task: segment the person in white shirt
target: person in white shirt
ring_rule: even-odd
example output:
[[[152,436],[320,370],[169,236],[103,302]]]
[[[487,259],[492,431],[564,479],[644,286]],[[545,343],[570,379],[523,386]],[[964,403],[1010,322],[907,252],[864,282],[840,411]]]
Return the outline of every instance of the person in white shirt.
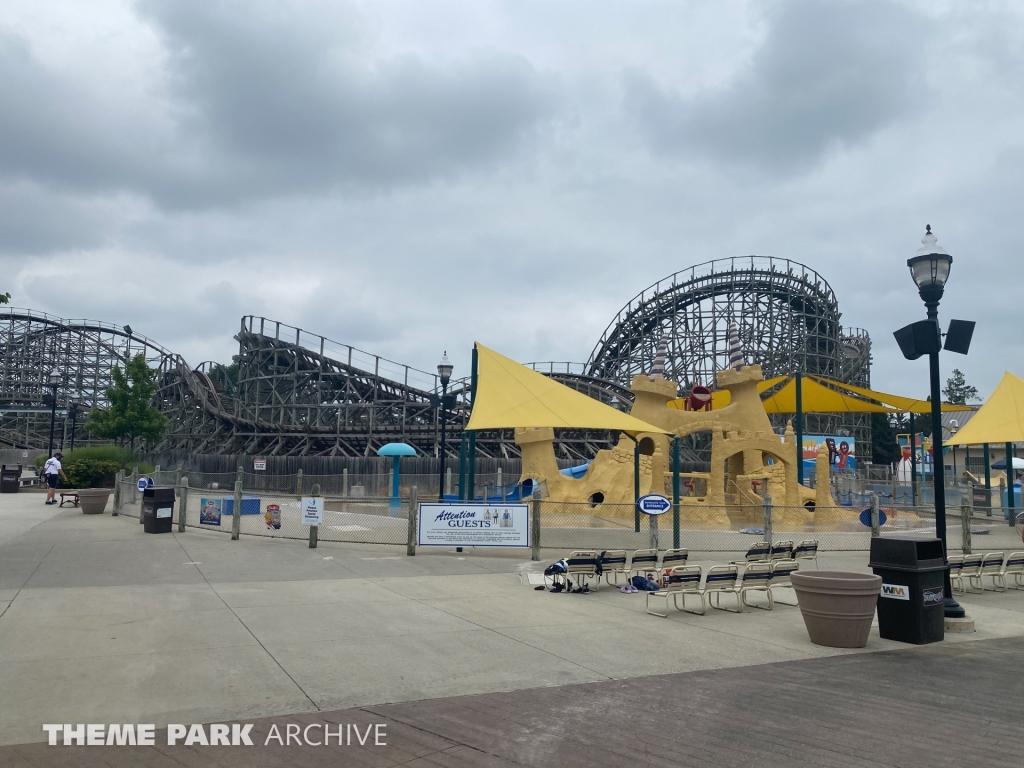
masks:
[[[48,486],[46,504],[48,505],[57,503],[55,496],[59,476],[67,483],[67,478],[62,468],[60,460],[62,457],[62,452],[56,452],[53,457],[49,458],[44,465],[44,475]]]

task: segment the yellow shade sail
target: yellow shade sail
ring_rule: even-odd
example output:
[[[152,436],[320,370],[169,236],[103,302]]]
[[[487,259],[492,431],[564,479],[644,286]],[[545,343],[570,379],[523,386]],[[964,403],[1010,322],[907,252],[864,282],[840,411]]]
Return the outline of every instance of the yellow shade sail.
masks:
[[[993,393],[966,425],[949,439],[945,441],[947,445],[973,445],[989,443],[997,444],[1024,441],[1024,380],[1007,371]]]
[[[633,435],[640,433],[669,434],[664,430],[621,412],[539,373],[477,343],[477,381],[472,411],[467,430],[482,430],[512,428],[564,428],[618,430]]]
[[[846,395],[824,386],[813,379],[804,376],[801,383],[802,412],[807,413],[895,413],[894,409],[873,403],[852,395]],[[796,383],[795,378],[789,381],[776,392],[763,400],[766,412],[770,414],[787,414],[796,412]]]
[[[712,392],[712,410],[718,410],[728,405],[731,401],[730,391],[723,389],[721,390],[716,390]],[[763,393],[786,379],[786,376],[778,376],[758,383],[757,388],[759,393]],[[667,406],[674,409],[681,410],[685,410],[685,406],[686,398],[678,398],[668,402]]]
[[[877,401],[886,405],[899,412],[926,413],[931,413],[931,400],[920,400],[881,392],[836,381],[822,377],[813,377],[818,381]],[[941,403],[942,412],[969,411],[975,410],[970,406],[946,403]]]
[[[808,413],[890,413],[900,412],[931,413],[931,402],[876,391],[822,377],[805,375],[801,381],[802,411]],[[794,377],[779,376],[758,383],[758,391],[762,394],[782,382],[787,382],[770,396],[762,399],[768,414],[796,413],[796,386]],[[727,390],[717,390],[712,393],[712,409],[717,410],[729,404],[731,396]],[[973,411],[971,406],[942,403],[941,408],[942,412]],[[684,410],[685,397],[668,402],[669,407]]]

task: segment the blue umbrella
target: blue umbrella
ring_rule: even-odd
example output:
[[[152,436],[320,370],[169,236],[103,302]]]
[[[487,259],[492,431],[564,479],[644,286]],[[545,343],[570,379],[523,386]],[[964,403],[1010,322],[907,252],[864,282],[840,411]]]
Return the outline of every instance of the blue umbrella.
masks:
[[[991,464],[991,469],[1005,470],[1007,465],[1005,458]],[[1024,469],[1024,458],[1013,457],[1013,469]]]
[[[398,516],[398,510],[401,504],[399,496],[399,461],[402,456],[416,456],[416,450],[410,445],[403,443],[389,443],[378,449],[377,454],[380,456],[389,456],[393,458],[392,494],[389,503],[389,515],[394,516]]]

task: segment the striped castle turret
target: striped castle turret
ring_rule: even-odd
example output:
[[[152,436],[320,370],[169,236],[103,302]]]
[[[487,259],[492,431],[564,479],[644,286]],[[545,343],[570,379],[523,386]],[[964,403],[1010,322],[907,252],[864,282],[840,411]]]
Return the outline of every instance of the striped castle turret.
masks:
[[[743,351],[740,341],[738,327],[734,322],[730,322],[728,326],[729,358],[729,367],[735,370],[740,370],[745,363]]]
[[[655,359],[649,379],[652,381],[664,379],[666,356],[667,358],[667,342],[663,339],[658,342]]]

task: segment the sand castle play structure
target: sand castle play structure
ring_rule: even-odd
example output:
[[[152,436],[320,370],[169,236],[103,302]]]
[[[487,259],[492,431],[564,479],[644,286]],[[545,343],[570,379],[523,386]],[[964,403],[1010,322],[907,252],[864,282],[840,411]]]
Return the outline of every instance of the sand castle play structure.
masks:
[[[720,409],[711,409],[710,397],[704,405],[699,397],[677,400],[678,385],[663,376],[664,349],[660,349],[652,373],[635,375],[630,382],[635,401],[629,414],[668,433],[636,433],[635,438],[623,433],[614,449],[599,451],[580,478],[561,473],[556,463],[552,428],[519,428],[514,434],[523,456],[522,478],[546,483],[546,506],[563,502],[588,503],[603,515],[631,517],[635,490],[634,456],[637,445],[640,453],[639,493],[656,493],[672,497],[671,435],[682,437],[707,431],[711,436],[711,471],[681,473],[680,519],[714,528],[734,527],[738,523],[760,524],[765,495],[772,496],[773,518],[778,524],[808,526],[831,524],[857,517],[855,512],[835,505],[830,490],[830,467],[827,449],[823,445],[816,462],[816,490],[797,483],[797,442],[791,422],[782,437],[774,432],[756,386],[764,379],[760,365],[743,365],[740,352],[733,367],[717,372],[716,386],[730,393],[730,402]]]

